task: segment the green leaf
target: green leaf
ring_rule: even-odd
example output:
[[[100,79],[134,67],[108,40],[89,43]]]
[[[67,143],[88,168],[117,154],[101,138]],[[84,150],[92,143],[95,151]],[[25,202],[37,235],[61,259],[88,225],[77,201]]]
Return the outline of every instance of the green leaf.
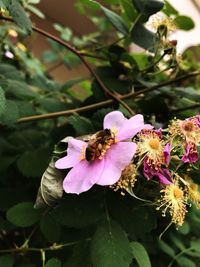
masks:
[[[72,257],[64,263],[63,267],[83,267],[83,261],[84,263],[84,267],[92,267],[92,265],[90,257],[90,244],[91,243],[82,241],[83,242],[80,242],[76,245],[74,246],[73,251]]]
[[[10,254],[8,255],[6,255],[0,256],[0,267],[13,267],[14,265],[14,255]]]
[[[35,208],[42,208],[48,206],[54,206],[57,201],[62,197],[63,193],[63,189],[62,185],[63,177],[62,173],[60,170],[56,169],[53,161],[52,160],[49,164],[48,168],[47,168],[42,176],[40,186],[36,200],[35,204]]]
[[[167,243],[162,240],[158,240],[158,244],[161,250],[163,251],[168,255],[173,258],[174,256],[175,258],[175,252],[172,248],[172,247],[167,244]]]
[[[138,239],[145,238],[146,234],[147,233],[156,228],[156,215],[154,212],[154,210],[149,207],[142,207],[138,205],[138,201],[131,197],[126,196],[126,198],[122,198],[117,196],[116,193],[112,195],[110,193],[109,198],[108,204],[109,208],[109,211],[113,218],[119,223],[130,237],[134,239]],[[125,215],[130,214],[127,216]]]
[[[30,11],[37,16],[42,19],[45,19],[45,15],[37,8],[31,5],[27,5],[26,8],[26,9]],[[30,1],[29,2],[30,4]]]
[[[0,116],[0,119],[1,123],[9,126],[12,126],[20,117],[18,106],[16,105],[15,101],[9,100],[7,100],[6,103],[6,108],[4,114]]]
[[[39,150],[26,151],[22,154],[21,155],[17,161],[17,166],[21,173],[26,177],[37,177],[41,176],[45,169],[49,161],[49,149],[37,149]]]
[[[182,267],[196,267],[198,266],[194,263],[196,262],[194,262],[190,259],[184,256],[180,256],[182,257],[178,257],[176,260],[179,266]]]
[[[43,53],[42,57],[45,63],[49,63],[57,61],[59,59],[58,54],[51,50],[47,50]]]
[[[61,267],[61,261],[59,259],[55,258],[52,258],[49,260],[48,261],[45,265],[45,267]]]
[[[40,219],[41,215],[41,213],[37,210],[34,209],[33,204],[34,203],[28,202],[22,202],[10,208],[7,213],[7,219],[12,223],[17,226],[24,227],[28,227],[34,225]]]
[[[195,27],[195,23],[194,22],[190,17],[181,15],[178,15],[174,20],[175,24],[177,25],[179,29],[186,31],[188,31],[194,28]]]
[[[0,0],[0,7],[4,8],[8,8],[9,4],[10,4],[10,0]]]
[[[162,12],[166,14],[167,16],[174,15],[178,15],[178,11],[167,1],[165,0],[165,4],[163,10],[162,8]]]
[[[0,64],[0,74],[4,76],[6,76],[4,77],[8,79],[19,80],[23,80],[24,76],[22,72],[16,69],[16,67],[8,64]]]
[[[98,2],[94,1],[91,0],[91,2],[98,4],[101,9],[104,13],[107,18],[116,29],[124,35],[126,35],[130,32],[129,31],[123,19],[119,15],[112,11],[106,8],[100,4]]]
[[[113,221],[108,221],[110,222],[105,222],[100,225],[99,226],[92,240],[91,248],[92,258],[93,263],[95,267],[109,267],[113,266],[118,267],[129,267],[133,257],[131,254],[131,250],[128,238],[123,230],[117,223]]]
[[[200,252],[200,239],[194,239],[196,240],[191,240],[190,247],[191,245],[192,249],[198,252]]]
[[[13,187],[0,188],[0,210],[5,212],[6,211],[10,208],[18,203],[23,202],[25,198],[26,199],[29,200],[32,196],[32,191],[28,185],[27,187],[27,185],[23,187],[20,185]]]
[[[59,100],[55,98],[49,97],[42,97],[38,99],[38,102],[44,110],[48,112],[52,112],[61,111],[67,109],[67,107],[65,103],[63,103]]]
[[[7,82],[6,93],[12,96],[14,96],[20,99],[24,99],[25,100],[29,99],[31,100],[35,98],[36,98],[37,94],[36,93],[32,91],[30,86],[24,82],[9,79]]]
[[[144,25],[138,22],[134,27],[131,33],[131,37],[133,42],[139,46],[145,49],[149,50],[153,50],[154,45],[155,46],[157,39],[156,35],[152,32],[145,28]]]
[[[81,77],[80,78],[76,78],[76,79],[69,80],[62,85],[61,90],[65,91],[66,90],[72,87],[77,84],[78,84],[83,81],[87,79],[88,78]]]
[[[199,91],[196,90],[192,87],[175,87],[174,89],[173,87],[173,92],[174,90],[176,94],[180,97],[184,97],[194,101],[200,101],[200,95]]]
[[[44,215],[40,221],[40,230],[47,241],[51,243],[59,242],[61,233],[61,228],[60,226],[54,219],[51,215],[52,214],[48,213]]]
[[[190,225],[186,220],[182,226],[178,228],[178,232],[184,235],[185,235],[189,234],[190,230]]]
[[[77,136],[86,134],[91,133],[94,131],[92,123],[90,120],[84,117],[76,115],[71,115],[73,116],[68,117],[68,121],[70,125],[71,124],[75,130]]]
[[[67,194],[65,198],[66,199],[61,200],[58,206],[52,211],[52,215],[58,223],[59,223],[66,226],[76,228],[82,228],[95,223],[101,219],[102,215],[102,194],[98,191],[99,192],[95,192],[92,190],[88,191],[90,192],[84,193],[78,196],[76,195]]]
[[[35,103],[34,103],[31,101],[27,101],[27,99],[23,101],[19,100],[15,101],[16,104],[18,108],[20,115],[20,117],[30,116],[35,114],[36,113],[35,108]]]
[[[2,88],[0,86],[0,116],[5,112],[6,108],[6,100],[4,92]]]
[[[157,0],[132,0],[135,7],[138,11],[139,12],[144,15],[149,16],[150,16],[156,13],[162,9],[164,5],[165,4],[161,1]]]
[[[39,4],[40,2],[40,0],[28,0],[28,3],[31,4]]]
[[[32,31],[32,24],[30,20],[26,14],[23,8],[18,0],[11,0],[11,4],[8,7],[9,12],[13,19],[19,27],[25,30],[30,34]]]
[[[146,250],[142,244],[138,242],[131,242],[131,246],[133,255],[137,262],[139,267],[151,267],[151,265],[149,257]]]
[[[134,22],[138,14],[138,13],[134,7],[132,3],[132,0],[120,0],[120,2],[124,9],[126,15],[131,22]]]

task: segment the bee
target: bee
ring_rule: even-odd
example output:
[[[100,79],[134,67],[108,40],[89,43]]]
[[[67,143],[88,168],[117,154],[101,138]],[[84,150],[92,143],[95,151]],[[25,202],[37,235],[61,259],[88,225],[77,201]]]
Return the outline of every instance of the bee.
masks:
[[[95,160],[95,159],[100,157],[103,154],[105,154],[106,149],[111,146],[109,145],[115,142],[115,137],[111,130],[109,129],[105,129],[98,132],[91,137],[88,143],[88,145],[85,152],[85,156],[86,160],[90,162],[91,161]]]

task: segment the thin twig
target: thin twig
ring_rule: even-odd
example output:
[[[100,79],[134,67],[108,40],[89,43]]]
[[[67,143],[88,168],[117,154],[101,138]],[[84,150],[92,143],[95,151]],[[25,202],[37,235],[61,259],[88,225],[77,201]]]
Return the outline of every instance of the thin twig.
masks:
[[[109,105],[113,103],[112,99],[108,100],[107,100],[93,104],[82,107],[69,110],[44,114],[39,115],[35,115],[26,117],[22,117],[22,118],[18,120],[19,123],[35,121],[37,120],[50,119],[57,118],[57,117],[70,115],[76,113],[80,113]],[[175,83],[200,75],[200,72],[195,71],[197,72],[192,72],[186,75],[181,76],[171,80],[166,81],[157,85],[145,88],[140,90],[136,92],[132,92],[128,94],[119,97],[122,99],[133,98],[133,99],[141,95],[142,94],[150,92],[171,84]]]
[[[94,109],[109,105],[109,104],[113,103],[113,100],[109,99],[111,100],[107,100],[93,104],[78,108],[68,110],[57,112],[50,113],[38,115],[29,116],[27,117],[23,117],[18,120],[18,123],[22,123],[27,122],[40,120],[47,119],[51,119],[56,118],[61,116],[65,116],[77,113],[80,113]]]
[[[53,65],[46,70],[47,73],[51,73],[52,72],[64,64],[62,61],[59,61],[59,62]]]
[[[134,111],[121,99],[115,94],[110,91],[105,85],[98,75],[96,73],[91,67],[85,59],[83,54],[80,52],[74,47],[68,43],[48,32],[36,26],[32,26],[32,29],[36,32],[44,36],[53,40],[67,49],[76,55],[82,62],[96,80],[99,85],[106,95],[110,96],[110,97],[118,102],[128,110],[131,115],[134,115]],[[0,16],[0,19],[6,20],[12,22],[14,21],[10,18],[4,17],[5,16]]]
[[[196,103],[198,104],[195,104],[185,107],[174,110],[173,110],[170,112],[175,113],[184,111],[192,109],[200,108],[200,103]]]

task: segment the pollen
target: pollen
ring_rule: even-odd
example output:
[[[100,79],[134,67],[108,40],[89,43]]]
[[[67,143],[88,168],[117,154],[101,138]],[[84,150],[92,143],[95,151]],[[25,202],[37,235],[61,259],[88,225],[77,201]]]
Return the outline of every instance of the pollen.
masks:
[[[80,160],[84,160],[85,158],[85,153],[86,147],[87,146],[83,145],[81,150],[79,158]]]
[[[174,193],[174,197],[177,199],[179,199],[183,197],[183,192],[180,188],[176,187],[175,186],[173,193]]]
[[[152,149],[157,150],[158,150],[158,149],[160,145],[160,143],[158,139],[154,138],[155,139],[151,139],[149,142],[149,145]]]

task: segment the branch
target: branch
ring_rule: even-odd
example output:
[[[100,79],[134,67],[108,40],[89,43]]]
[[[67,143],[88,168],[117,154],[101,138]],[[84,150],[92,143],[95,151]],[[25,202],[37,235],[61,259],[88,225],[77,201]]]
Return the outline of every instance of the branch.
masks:
[[[36,115],[25,117],[22,118],[18,120],[19,123],[28,122],[45,119],[50,119],[57,118],[57,117],[70,115],[76,113],[80,113],[102,107],[112,104],[114,102],[112,99],[100,102],[82,107],[64,111],[50,113],[46,114]],[[185,80],[200,75],[200,71],[196,71],[186,74],[188,75],[184,75],[171,80],[169,80],[154,86],[145,88],[140,90],[136,92],[132,92],[128,94],[119,97],[122,99],[132,98],[134,99],[143,94],[146,93],[156,90],[165,86]]]
[[[6,249],[0,250],[0,253],[18,253],[30,251],[31,252],[40,252],[41,254],[41,251],[50,251],[62,249],[65,247],[72,246],[77,244],[81,242],[81,240],[77,241],[76,241],[63,244],[54,244],[51,246],[43,248],[27,247],[19,247],[8,249]],[[86,241],[90,241],[91,239],[92,238],[88,238],[84,240]]]
[[[80,51],[79,51],[74,47],[68,43],[67,43],[58,37],[55,36],[36,26],[32,26],[32,29],[36,32],[44,36],[53,40],[67,49],[76,55],[82,62],[96,80],[99,85],[102,89],[106,95],[110,96],[110,97],[118,102],[128,110],[130,114],[134,115],[134,113],[132,109],[121,99],[115,94],[110,91],[104,84],[100,78],[87,62],[84,57],[84,53]],[[0,19],[12,22],[14,21],[10,18],[5,17],[1,15],[0,18]]]
[[[187,110],[200,108],[200,103],[196,103],[198,104],[195,104],[185,107],[173,110],[170,112],[175,113],[185,111]]]

